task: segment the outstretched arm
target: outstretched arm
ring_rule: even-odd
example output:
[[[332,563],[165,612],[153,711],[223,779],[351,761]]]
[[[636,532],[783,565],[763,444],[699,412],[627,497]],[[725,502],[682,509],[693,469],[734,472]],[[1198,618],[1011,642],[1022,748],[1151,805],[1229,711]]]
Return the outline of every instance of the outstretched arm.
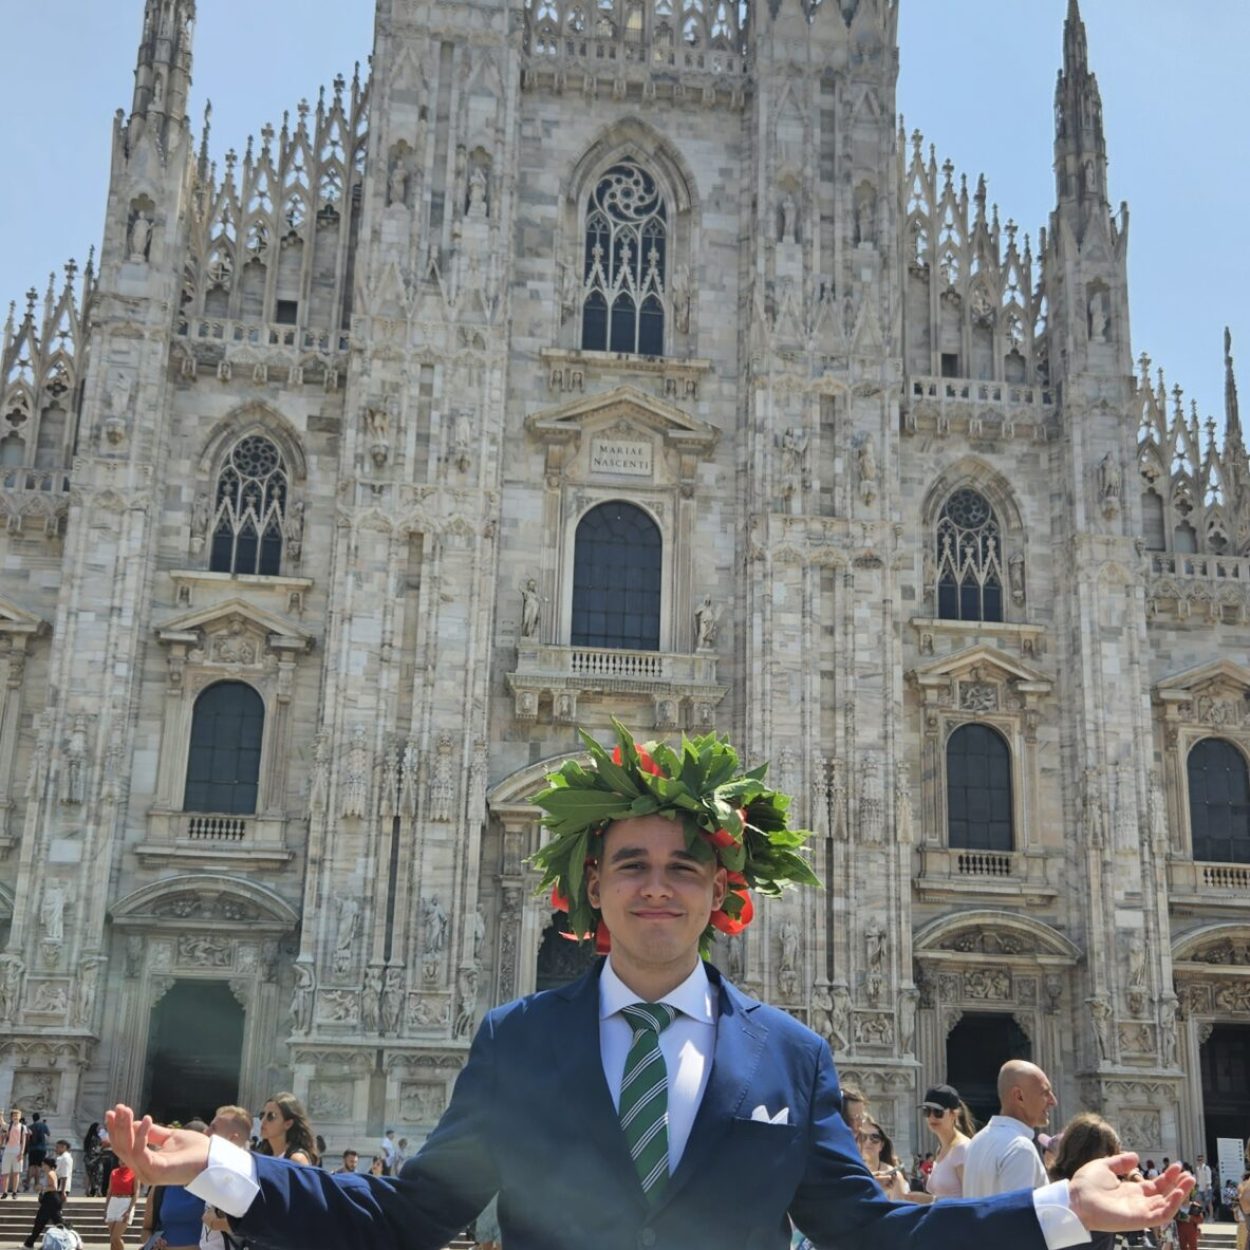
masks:
[[[1176,1162],[1156,1178],[1135,1183],[1122,1183],[1121,1179],[1137,1167],[1139,1157],[1131,1152],[1093,1161],[1077,1172],[1070,1183],[1069,1194],[1072,1209],[1087,1229],[1102,1232],[1123,1232],[1161,1225],[1172,1221],[1194,1184],[1194,1178]]]

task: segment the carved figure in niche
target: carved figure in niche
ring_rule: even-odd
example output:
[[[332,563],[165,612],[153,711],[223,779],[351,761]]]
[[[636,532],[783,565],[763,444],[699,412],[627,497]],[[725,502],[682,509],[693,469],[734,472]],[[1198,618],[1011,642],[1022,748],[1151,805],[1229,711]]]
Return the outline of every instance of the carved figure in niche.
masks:
[[[1156,849],[1165,848],[1168,840],[1166,805],[1161,776],[1158,769],[1150,769],[1149,807],[1149,816],[1151,833]]]
[[[79,973],[73,1018],[73,1023],[78,1026],[90,1028],[93,1020],[98,984],[100,961],[92,958],[84,964]]]
[[[1086,833],[1090,846],[1101,847],[1104,841],[1103,814],[1099,788],[1099,774],[1095,768],[1086,768],[1084,780],[1084,810]]]
[[[787,191],[779,204],[780,228],[779,239],[780,243],[797,243],[797,206],[795,198]]]
[[[1019,605],[1023,605],[1026,597],[1025,586],[1025,560],[1023,555],[1020,551],[1016,551],[1009,557],[1008,566],[1009,583],[1013,602]]]
[[[856,192],[854,209],[855,231],[855,240],[857,244],[875,244],[876,234],[877,198],[875,190],[870,183],[864,182]]]
[[[1109,293],[1104,290],[1095,290],[1091,295],[1088,302],[1088,326],[1089,338],[1092,343],[1106,343],[1110,341],[1110,326],[1111,322]]]
[[[458,992],[459,1006],[453,1029],[453,1035],[457,1037],[468,1037],[471,1033],[475,1022],[478,991],[478,973],[474,968],[460,969],[458,976]]]
[[[452,740],[450,734],[444,733],[439,737],[433,773],[430,783],[430,818],[435,821],[445,822],[450,820],[454,790],[452,774]]]
[[[487,199],[488,183],[486,173],[480,165],[474,164],[469,172],[468,187],[467,214],[470,219],[483,220],[489,216],[488,197]]]
[[[473,433],[473,419],[470,413],[462,410],[455,415],[450,446],[450,459],[461,472],[466,472],[470,466],[472,459]]]
[[[294,1032],[307,1034],[311,1026],[315,983],[312,969],[305,963],[296,963],[294,967],[295,981],[290,1010]]]
[[[376,467],[381,468],[387,463],[390,453],[390,415],[388,407],[366,407],[364,417],[367,434],[370,440],[369,454]]]
[[[849,990],[845,985],[837,984],[832,987],[832,1008],[829,1018],[829,1042],[832,1050],[836,1053],[846,1053],[850,1047],[850,1033],[851,1003]]]
[[[437,895],[431,895],[422,906],[425,940],[424,947],[426,956],[441,954],[446,947],[448,919]]]
[[[21,959],[14,955],[5,955],[0,960],[0,1024],[11,1023],[16,1015],[21,996],[21,987],[24,968]]]
[[[859,446],[857,456],[860,495],[864,505],[871,505],[876,499],[878,488],[878,471],[873,438],[868,437]]]
[[[387,184],[387,204],[406,207],[408,198],[409,180],[405,154],[401,146],[393,150]]]
[[[78,805],[85,802],[87,786],[87,720],[83,714],[75,718],[65,746],[65,762],[61,786],[61,797],[63,804]]]
[[[696,650],[709,650],[713,648],[717,638],[720,613],[718,606],[714,603],[709,593],[696,608],[694,614]]]
[[[132,262],[143,263],[147,261],[153,232],[153,222],[140,207],[136,212],[130,228],[129,241],[129,258]]]
[[[904,991],[900,997],[898,1012],[900,1053],[905,1054],[913,1053],[915,1036],[916,1016],[919,992],[913,989]]]
[[[541,606],[542,600],[537,587],[537,581],[533,578],[529,578],[521,589],[522,605],[521,636],[525,638],[533,638],[537,636],[541,618]]]
[[[365,728],[361,723],[354,727],[344,767],[342,808],[341,813],[344,817],[364,817],[366,813],[369,776],[369,763]]]
[[[782,494],[787,498],[796,495],[804,484],[808,441],[808,432],[798,428],[787,428],[780,437],[779,444],[782,455]]]
[[[670,289],[673,315],[678,332],[684,334],[689,333],[691,313],[692,293],[689,266],[682,264],[676,267]]]
[[[403,749],[402,770],[399,800],[400,812],[411,817],[416,816],[418,787],[418,750],[415,740],[408,740]]]
[[[59,945],[64,939],[64,914],[66,903],[66,890],[60,882],[50,881],[45,887],[40,913],[40,921],[43,928],[44,940],[50,944]]]
[[[200,491],[195,497],[192,508],[191,519],[191,534],[194,541],[193,548],[197,553],[201,549],[210,524],[212,505],[210,495],[205,491]]]
[[[1112,1011],[1110,1004],[1104,995],[1096,995],[1087,1000],[1090,1011],[1100,1056],[1104,1060],[1110,1059],[1110,1032]]]
[[[33,1012],[54,1014],[64,1012],[68,1006],[68,989],[62,984],[49,981],[39,982],[33,997],[30,1008]]]
[[[481,967],[483,949],[487,928],[483,911],[480,905],[474,911],[472,938],[472,955],[475,966]]]
[[[725,943],[727,948],[726,963],[730,979],[739,983],[744,977],[744,942],[741,935],[727,938]]]
[[[1146,954],[1144,945],[1139,935],[1129,934],[1127,938],[1128,950],[1128,988],[1132,991],[1146,991]]]
[[[1091,194],[1097,192],[1097,177],[1094,162],[1091,160],[1086,160],[1083,166],[1083,183],[1084,189],[1087,194]]]
[[[383,996],[383,1028],[385,1033],[392,1036],[398,1033],[402,1014],[404,993],[403,972],[401,968],[392,966],[386,969]]]
[[[285,548],[285,554],[294,562],[299,562],[302,555],[302,542],[304,531],[305,504],[301,499],[292,502],[288,510],[284,526]]]
[[[866,964],[868,972],[880,974],[884,972],[888,943],[888,937],[884,926],[878,918],[872,918],[865,929]]]
[[[1119,514],[1122,491],[1122,472],[1118,461],[1113,453],[1108,451],[1099,463],[1097,472],[1101,507],[1105,518],[1110,519]]]
[[[1178,1057],[1178,1039],[1177,1010],[1175,1002],[1169,999],[1164,1001],[1161,1007],[1160,1028],[1160,1054],[1163,1066],[1167,1068],[1177,1067]]]
[[[818,982],[812,989],[810,1010],[811,1012],[810,1027],[820,1036],[828,1042],[832,1036],[832,1028],[831,1017],[833,1009],[833,999],[828,987]]]
[[[800,935],[798,926],[792,920],[788,919],[781,925],[779,934],[780,956],[780,971],[784,974],[796,974],[798,970],[799,948]]]
[[[344,894],[338,898],[338,909],[334,964],[335,972],[344,973],[350,968],[353,948],[356,939],[359,922],[359,902],[354,898]]]
[[[367,1034],[378,1033],[381,1027],[381,1004],[383,988],[383,973],[380,967],[371,967],[366,971],[361,1000],[361,1028]]]

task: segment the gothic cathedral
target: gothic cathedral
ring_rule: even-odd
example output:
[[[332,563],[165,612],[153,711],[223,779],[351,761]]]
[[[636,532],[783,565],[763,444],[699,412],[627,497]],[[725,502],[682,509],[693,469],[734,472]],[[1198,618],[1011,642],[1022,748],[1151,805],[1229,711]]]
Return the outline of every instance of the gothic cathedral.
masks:
[[[187,118],[196,0],[146,0],[132,109],[119,115],[99,259],[8,319],[0,374],[0,1095],[76,1137],[117,1098],[178,1118],[292,1087],[334,1149],[391,1126],[418,1142],[438,1118],[480,1016],[492,1004],[569,979],[585,965],[525,864],[541,835],[530,800],[545,771],[616,714],[645,738],[721,729],[793,795],[826,888],[777,902],[716,957],[736,979],[819,1030],[905,1150],[921,1146],[917,1091],[949,1077],[984,1113],[999,1060],[1030,1055],[1054,1076],[1063,1114],[1101,1107],[1144,1154],[1208,1152],[1250,1113],[1250,474],[1229,358],[1223,442],[1130,352],[1126,207],[1111,204],[1100,97],[1076,0],[1070,2],[1055,104],[1055,208],[1032,242],[896,120],[897,0],[378,0],[373,64],[215,163]]]

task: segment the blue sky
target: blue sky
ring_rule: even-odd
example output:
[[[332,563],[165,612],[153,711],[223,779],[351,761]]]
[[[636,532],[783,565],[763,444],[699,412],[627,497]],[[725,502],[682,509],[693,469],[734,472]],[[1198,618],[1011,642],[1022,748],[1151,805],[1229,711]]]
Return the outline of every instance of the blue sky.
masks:
[[[1092,63],[1101,84],[1111,160],[1111,198],[1129,201],[1132,326],[1135,355],[1144,350],[1211,415],[1223,415],[1222,330],[1230,323],[1242,362],[1243,390],[1250,391],[1250,250],[1243,239],[1250,182],[1245,125],[1250,113],[1250,81],[1242,64],[1250,39],[1250,4],[1239,0],[1083,0]],[[0,135],[7,193],[0,203],[0,300],[16,299],[73,255],[80,260],[101,236],[114,109],[128,105],[143,0],[0,0],[10,122]],[[1052,205],[1052,100],[1067,0],[902,0],[899,111],[971,180],[985,171],[992,200],[1035,238]],[[372,0],[307,0],[297,5],[238,0],[200,0],[194,91],[197,116],[207,96],[213,100],[213,153],[218,157],[300,100],[368,56],[372,39]]]

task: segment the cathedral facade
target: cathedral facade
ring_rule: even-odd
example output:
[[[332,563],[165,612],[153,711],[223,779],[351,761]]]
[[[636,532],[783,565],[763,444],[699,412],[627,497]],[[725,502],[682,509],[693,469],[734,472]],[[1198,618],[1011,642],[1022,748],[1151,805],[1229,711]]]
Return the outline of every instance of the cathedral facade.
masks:
[[[716,958],[742,985],[811,1023],[907,1150],[924,1140],[914,1108],[927,1084],[950,1078],[984,1109],[999,1060],[1029,1054],[1054,1078],[1063,1114],[1100,1107],[1143,1153],[1213,1152],[1214,1136],[1242,1134],[1250,1032],[1250,483],[1229,356],[1227,432],[1221,445],[1129,348],[1128,209],[1110,203],[1101,104],[1075,0],[1067,17],[1055,115],[1056,206],[1032,241],[895,120],[898,0],[378,0],[373,64],[215,163],[188,119],[195,0],[146,0],[132,109],[119,113],[99,260],[9,318],[0,363],[0,1096],[77,1135],[117,1098],[179,1116],[293,1087],[333,1147],[392,1126],[419,1141],[437,1119],[484,1010],[584,967],[525,864],[542,835],[529,800],[547,770],[618,715],[643,738],[722,730],[793,796],[825,888],[775,902]]]

